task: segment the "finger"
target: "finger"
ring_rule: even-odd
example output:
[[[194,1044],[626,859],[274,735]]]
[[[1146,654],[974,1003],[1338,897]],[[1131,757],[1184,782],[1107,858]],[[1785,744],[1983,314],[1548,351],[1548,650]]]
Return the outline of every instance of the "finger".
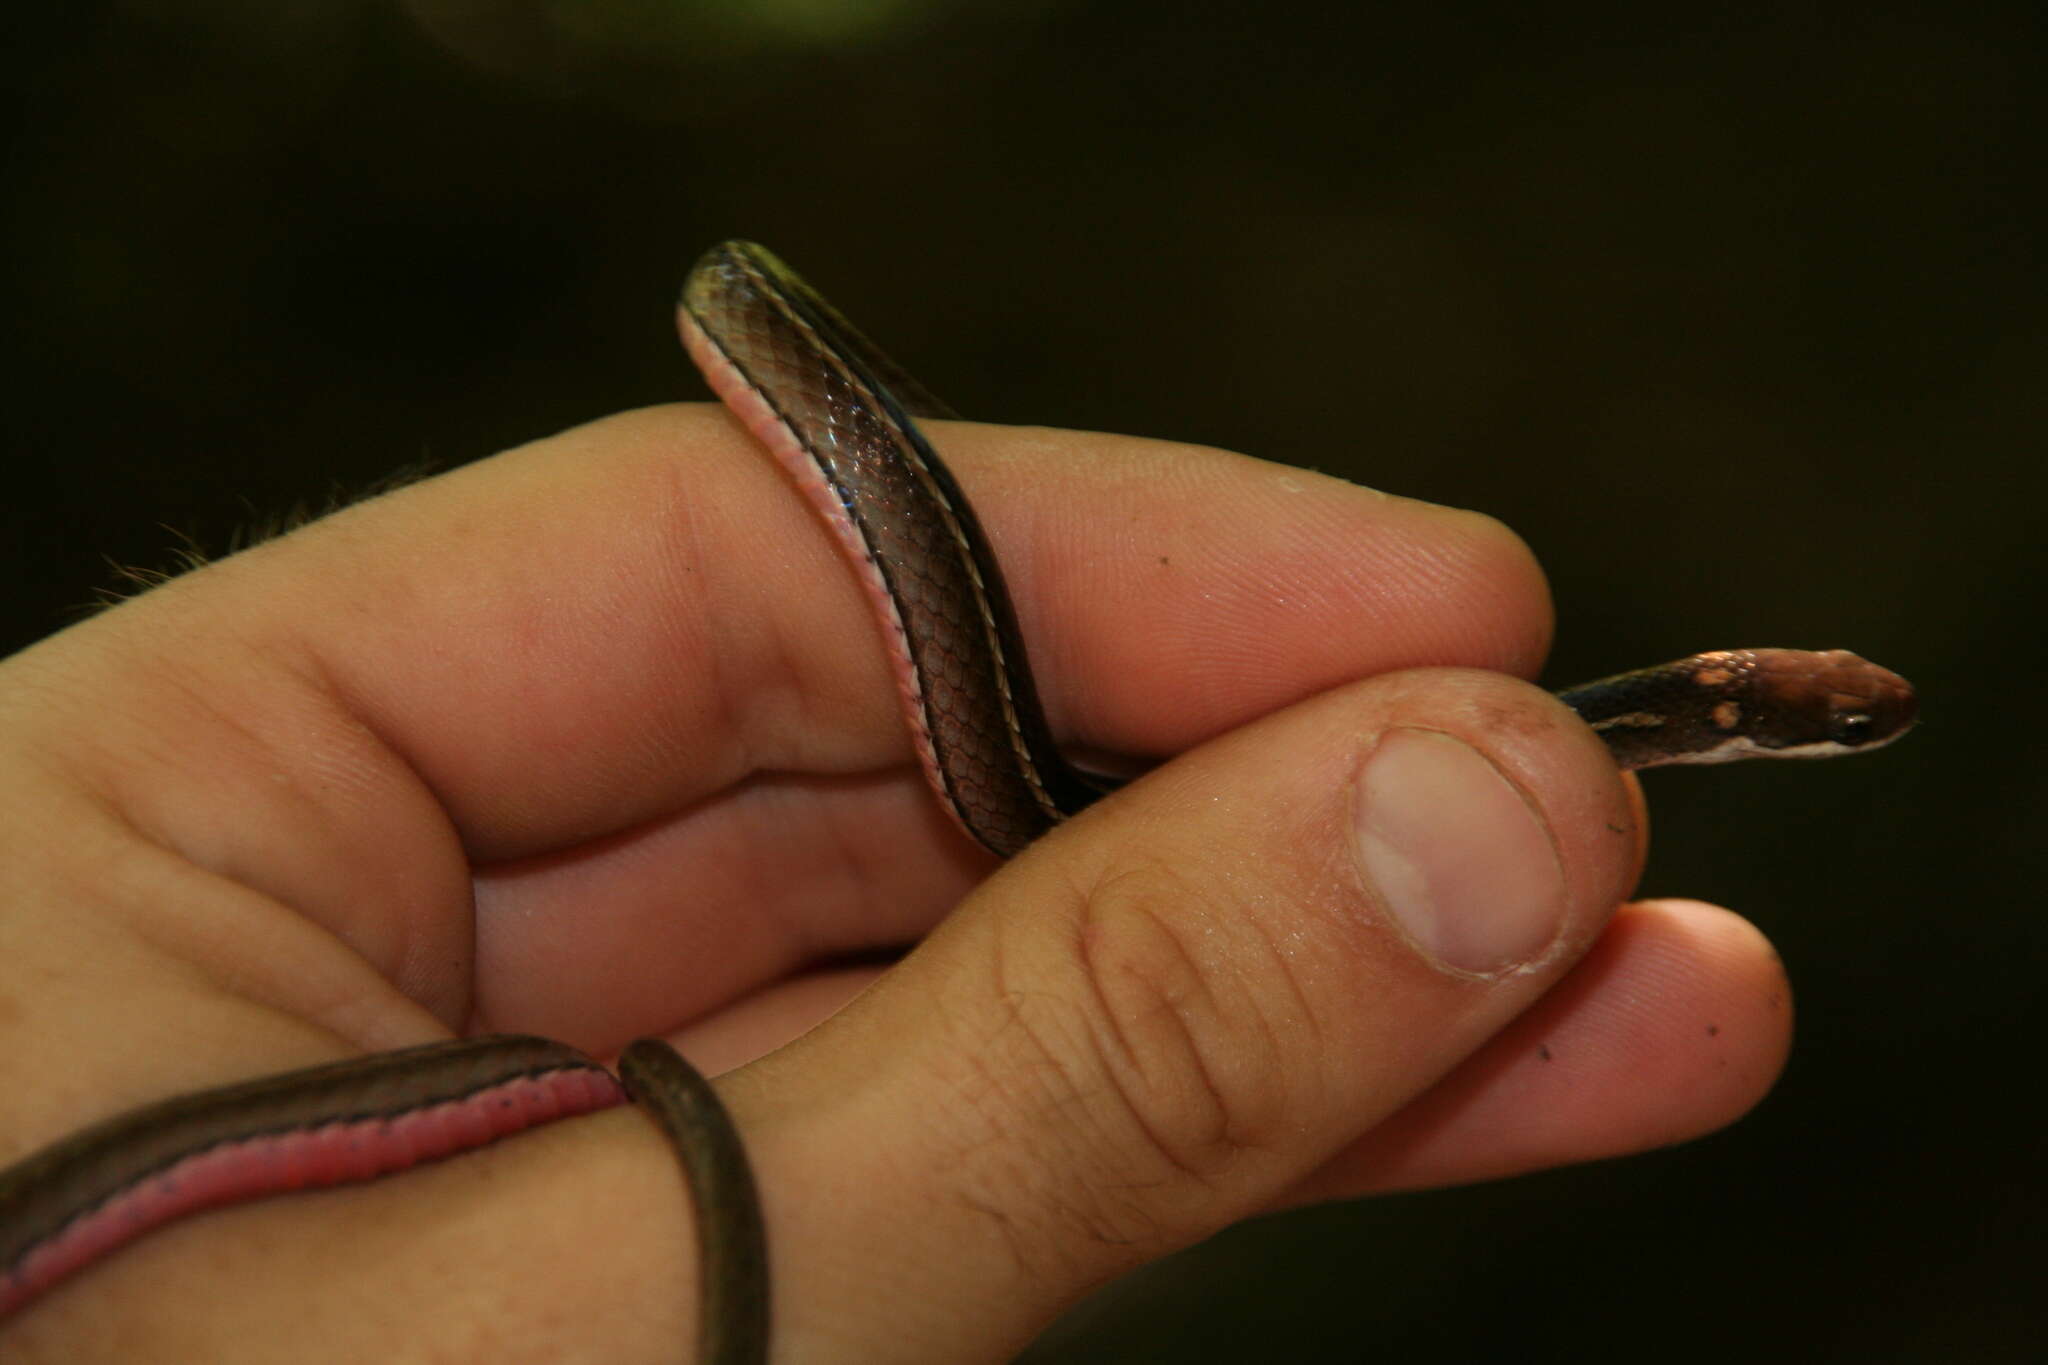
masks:
[[[870,794],[875,809],[894,808],[904,828],[929,826],[922,857],[914,841],[834,837],[826,815],[845,792],[817,793],[808,782],[759,782],[675,820],[656,823],[585,850],[482,869],[477,876],[476,1032],[537,1032],[603,1055],[638,1037],[710,1020],[774,982],[836,960],[914,941],[960,896],[986,861],[957,834],[923,783],[891,782]],[[760,844],[735,834],[734,825],[760,828]],[[781,816],[772,829],[759,823],[770,810]]]
[[[893,974],[800,1042],[729,1078],[728,1093],[747,1133],[768,1203],[788,1350],[820,1338],[889,1343],[898,1359],[1002,1359],[1056,1310],[1105,1278],[1266,1207],[1429,1089],[1541,997],[1595,938],[1636,871],[1639,842],[1628,791],[1602,748],[1551,698],[1496,675],[1424,669],[1339,688],[1193,751],[1038,843],[992,880]]]
[[[210,613],[266,652],[317,666],[336,695],[435,792],[479,861],[527,856],[666,816],[752,772],[848,774],[909,765],[885,662],[857,583],[838,566],[829,536],[770,463],[714,408],[638,412],[579,429],[361,505],[209,571]],[[1057,710],[1082,714],[1081,740],[1118,751],[1165,754],[1344,679],[1427,661],[1526,672],[1540,658],[1549,625],[1541,579],[1520,543],[1493,521],[1214,451],[1151,441],[946,425],[940,432],[992,526]],[[244,705],[232,679],[207,678]],[[189,642],[203,666],[207,640]]]
[[[1331,687],[1377,673],[1428,665],[1466,666],[1533,678],[1548,648],[1552,616],[1544,578],[1524,544],[1491,517],[1401,498],[1308,471],[1208,448],[1071,432],[945,424],[937,428],[948,458],[965,465],[977,506],[984,506],[1057,727],[1079,744],[1116,753],[1164,757]],[[1049,497],[1048,470],[1067,493]]]
[[[985,869],[921,796],[875,631],[827,536],[773,468],[714,408],[630,413],[379,499],[165,587],[15,663],[41,675],[51,714],[39,733],[94,792],[112,791],[126,822],[339,934],[383,973],[452,1024],[475,1016],[515,1023],[530,1000],[561,997],[561,946],[595,945],[567,964],[572,982],[602,981],[642,1027],[681,1021],[642,1012],[676,980],[646,953],[622,964],[614,947],[647,931],[680,951],[716,941],[706,1002],[728,997],[779,965],[917,931]],[[1548,608],[1527,552],[1497,524],[1216,452],[1142,441],[953,426],[943,430],[1012,570],[1055,712],[1095,747],[1161,755],[1343,679],[1422,659],[1526,671],[1545,643]],[[507,984],[504,1000],[468,1001],[474,928],[488,978]],[[470,904],[473,862],[513,863]],[[796,907],[792,917],[761,919],[761,906]],[[712,800],[744,779],[746,800]],[[611,918],[588,932],[593,905]]]
[[[1519,543],[1494,522],[1219,452],[1146,441],[946,424],[940,434],[984,505],[1024,611],[1047,693],[1079,745],[1152,755],[1169,754],[1245,720],[1355,676],[1425,660],[1526,671],[1548,639],[1543,584]],[[823,957],[915,939],[987,870],[925,793],[898,716],[862,720],[884,778],[780,779],[634,830],[626,842],[491,869],[480,881],[482,1016],[495,1026],[537,1030],[604,1050],[639,1032],[702,1016],[741,988]],[[833,562],[818,583],[785,583],[759,613],[805,611],[791,638],[845,640],[823,622],[861,626],[831,668],[869,677],[867,696],[894,696],[857,582]],[[619,976],[619,962],[717,962],[680,982],[664,973]],[[562,979],[611,981],[603,993],[561,992]],[[680,911],[676,867],[692,869]]]
[[[1792,1017],[1790,988],[1776,953],[1755,926],[1723,909],[1686,901],[1649,901],[1626,907],[1587,955],[1549,993],[1421,1097],[1343,1151],[1288,1196],[1289,1203],[1482,1180],[1666,1146],[1708,1133],[1739,1118],[1759,1101],[1778,1077],[1789,1051]]]

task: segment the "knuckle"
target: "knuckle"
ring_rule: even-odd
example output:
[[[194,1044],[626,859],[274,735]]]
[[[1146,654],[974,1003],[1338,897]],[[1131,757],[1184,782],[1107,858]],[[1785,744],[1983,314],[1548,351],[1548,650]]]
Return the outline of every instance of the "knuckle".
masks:
[[[1173,868],[1155,864],[1121,869],[1090,892],[1075,936],[1076,962],[1088,1007],[1083,1014],[1100,1073],[1120,1107],[1141,1128],[1160,1157],[1191,1178],[1208,1181],[1247,1149],[1265,1146],[1287,1108],[1285,1032],[1266,1004],[1275,991],[1270,968],[1280,965],[1231,905],[1205,893]]]
[[[1012,935],[1020,941],[994,959],[1005,1017],[995,1046],[979,1049],[975,1085],[984,1117],[1026,1130],[987,1144],[1007,1165],[999,1174],[963,1165],[963,1194],[974,1207],[1006,1210],[1001,1226],[1021,1261],[1032,1263],[1078,1235],[1145,1255],[1195,1235],[1242,1209],[1217,1210],[1216,1187],[1244,1161],[1278,1145],[1293,1131],[1313,1075],[1314,1022],[1290,975],[1289,958],[1229,896],[1207,892],[1171,866],[1149,863],[1120,866],[1078,892],[1065,936],[1045,935],[1044,918]],[[1036,1232],[1018,1220],[1022,1206],[1046,1221]],[[984,1180],[1000,1180],[1002,1192],[980,1187]],[[1015,1170],[1019,1156],[1035,1170]]]

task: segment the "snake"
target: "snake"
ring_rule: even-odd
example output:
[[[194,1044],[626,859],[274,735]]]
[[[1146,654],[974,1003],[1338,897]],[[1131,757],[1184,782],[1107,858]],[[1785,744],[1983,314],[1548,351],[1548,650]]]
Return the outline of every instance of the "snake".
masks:
[[[740,1138],[708,1083],[664,1042],[640,1039],[619,1054],[618,1075],[566,1044],[524,1036],[485,1036],[381,1053],[172,1097],[103,1120],[0,1169],[0,1320],[152,1230],[212,1208],[310,1188],[377,1179],[551,1122],[638,1102],[674,1146],[692,1193],[700,1242],[698,1359],[728,1365],[765,1360],[769,1338],[768,1255],[759,1204]],[[773,455],[836,539],[869,596],[915,751],[932,793],[966,838],[1005,859],[1120,785],[1068,761],[1044,716],[999,564],[974,510],[917,422],[955,415],[769,250],[732,240],[710,249],[687,275],[676,310],[686,352],[725,407]],[[1872,750],[1899,738],[1917,719],[1915,692],[1903,678],[1846,650],[1717,649],[1558,692],[1624,769],[1764,757],[1812,758]]]

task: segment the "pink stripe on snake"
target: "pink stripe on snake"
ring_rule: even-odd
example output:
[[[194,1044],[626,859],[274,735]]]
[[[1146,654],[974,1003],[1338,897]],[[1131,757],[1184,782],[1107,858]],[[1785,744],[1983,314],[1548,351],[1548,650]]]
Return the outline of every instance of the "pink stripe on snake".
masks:
[[[195,1212],[267,1194],[364,1181],[468,1150],[545,1122],[619,1105],[625,1097],[616,1079],[597,1069],[567,1069],[514,1078],[469,1095],[397,1113],[373,1115],[224,1142],[177,1161],[131,1185],[32,1248],[23,1259],[0,1276],[0,1318],[93,1261],[161,1225]]]

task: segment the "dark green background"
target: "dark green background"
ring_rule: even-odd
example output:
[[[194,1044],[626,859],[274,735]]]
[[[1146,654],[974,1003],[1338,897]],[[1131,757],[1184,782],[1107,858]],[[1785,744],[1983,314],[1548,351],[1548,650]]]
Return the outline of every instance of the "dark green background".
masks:
[[[1908,743],[1864,762],[1652,776],[1659,839],[1645,889],[1721,899],[1755,916],[1780,942],[1799,992],[1800,1036],[1788,1076],[1752,1119],[1682,1150],[1484,1187],[1341,1206],[1249,1225],[1109,1291],[1049,1337],[1032,1360],[2035,1360],[2043,1335],[2041,752],[2044,418],[2042,9],[2036,3],[1722,8],[1257,6],[793,0],[715,7],[674,0],[555,5],[159,2],[20,8],[8,61],[6,643],[20,645],[71,620],[117,562],[164,565],[181,534],[219,550],[239,526],[422,459],[449,465],[627,406],[702,395],[671,336],[670,293],[698,249],[731,234],[770,242],[965,413],[1213,443],[1495,513],[1527,535],[1552,572],[1560,611],[1557,682],[1724,644],[1851,645],[1916,679],[1928,719]]]

